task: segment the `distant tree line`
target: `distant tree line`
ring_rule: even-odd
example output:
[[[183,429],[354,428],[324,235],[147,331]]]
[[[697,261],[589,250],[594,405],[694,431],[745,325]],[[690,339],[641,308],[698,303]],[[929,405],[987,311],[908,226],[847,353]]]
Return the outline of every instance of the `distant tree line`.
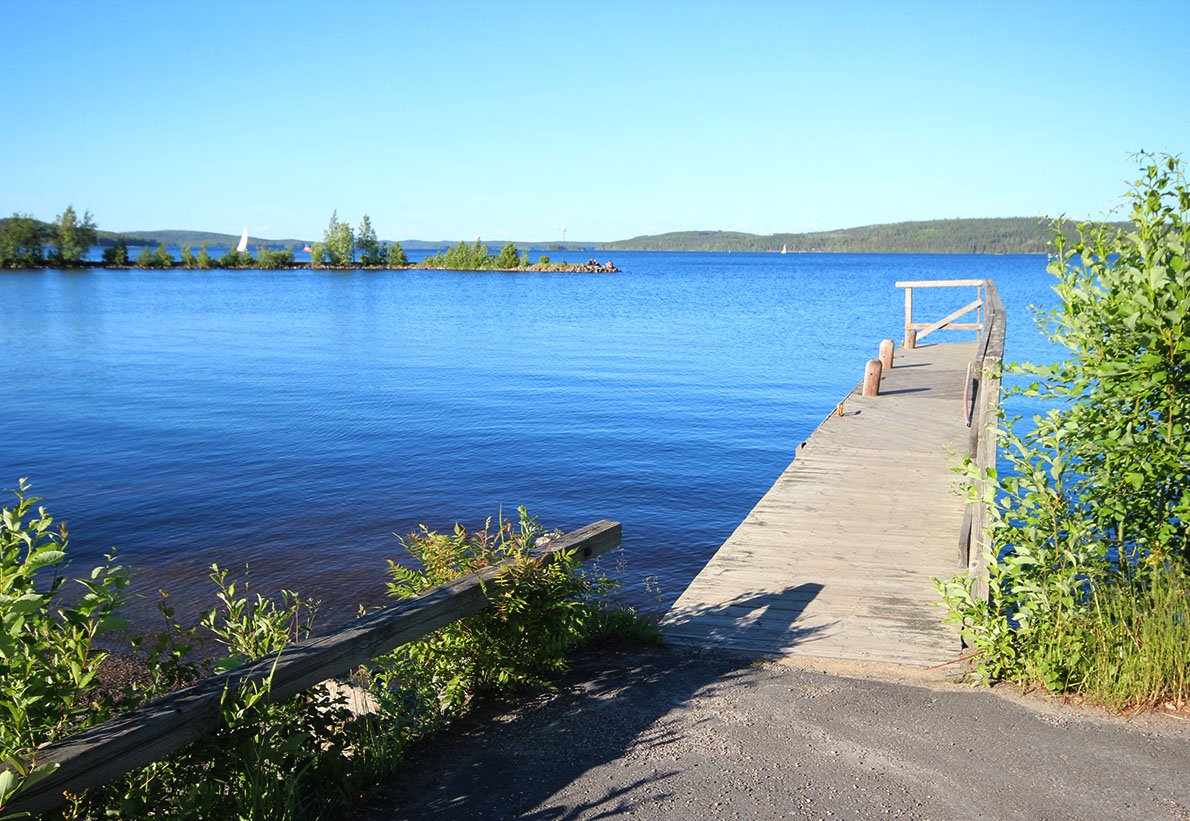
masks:
[[[50,224],[44,223],[28,215],[16,214],[0,222],[0,268],[30,268],[43,267],[48,264],[63,267],[71,267],[81,264],[90,247],[97,241],[97,230],[91,213],[87,210],[81,218],[70,205]]]
[[[713,231],[691,231],[639,237],[598,245],[599,250],[720,251],[779,251],[784,247],[790,252],[853,253],[1047,253],[1050,246],[1052,221],[1046,218],[1008,218],[932,220],[867,226],[835,231],[762,235],[739,232]],[[1063,234],[1075,235],[1076,230],[1074,223],[1065,223]]]
[[[425,259],[416,267],[427,268],[439,268],[451,270],[510,270],[529,267],[530,264],[527,251],[519,252],[514,243],[506,243],[498,254],[493,255],[478,238],[472,245],[461,241],[455,246]],[[548,257],[542,257],[542,261],[548,263]]]

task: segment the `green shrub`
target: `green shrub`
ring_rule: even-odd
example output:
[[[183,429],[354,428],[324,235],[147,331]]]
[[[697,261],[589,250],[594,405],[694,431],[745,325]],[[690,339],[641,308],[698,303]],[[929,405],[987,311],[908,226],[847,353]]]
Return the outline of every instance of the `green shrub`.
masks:
[[[483,530],[471,534],[459,525],[448,535],[422,529],[401,542],[418,564],[417,568],[390,562],[389,594],[397,598],[410,598],[433,587],[506,560],[510,565],[488,589],[489,608],[445,627],[423,639],[400,648],[385,661],[390,673],[407,685],[415,682],[426,703],[438,705],[447,716],[461,710],[472,696],[485,693],[510,694],[521,688],[547,686],[547,676],[566,669],[566,652],[586,636],[608,582],[577,572],[574,554],[566,554],[544,567],[531,554],[543,530],[520,507],[518,526],[502,519],[493,531],[490,520]]]
[[[6,709],[0,721],[0,762],[11,769],[0,774],[0,810],[20,787],[28,786],[54,769],[37,763],[39,746],[62,738],[105,714],[105,706],[95,697],[96,676],[107,654],[94,646],[95,637],[126,624],[116,613],[124,601],[128,578],[122,568],[108,563],[92,570],[89,577],[77,580],[82,588],[81,596],[67,595],[64,589],[67,540],[65,527],[54,528],[52,519],[42,507],[32,507],[40,500],[28,495],[29,485],[21,478],[14,505],[0,509],[0,701]]]
[[[294,255],[292,249],[287,248],[279,250],[273,250],[266,246],[261,246],[258,250],[257,254],[256,267],[263,269],[275,269],[286,268],[292,266],[294,261]]]
[[[389,268],[400,268],[408,266],[409,261],[405,251],[398,242],[394,242],[386,248],[386,261]]]
[[[1016,371],[1036,379],[1018,393],[1047,401],[1051,408],[1022,433],[1017,419],[1002,431],[1002,455],[1011,470],[994,478],[990,530],[989,601],[974,598],[969,581],[961,577],[940,585],[951,612],[975,650],[984,679],[1004,678],[1057,691],[1078,690],[1114,707],[1190,699],[1190,485],[1186,469],[1190,458],[1190,284],[1190,191],[1178,160],[1167,157],[1146,157],[1143,175],[1130,189],[1132,229],[1122,234],[1101,225],[1082,225],[1073,244],[1055,231],[1055,253],[1048,268],[1057,278],[1058,305],[1042,325],[1050,337],[1070,350],[1069,359],[1052,366],[1022,365]]]
[[[609,583],[577,572],[573,553],[545,566],[530,555],[542,531],[522,509],[518,528],[505,521],[471,535],[461,528],[446,536],[423,529],[402,542],[420,563],[419,570],[392,564],[390,593],[402,599],[496,562],[508,560],[512,566],[487,585],[490,607],[344,675],[334,686],[319,686],[280,701],[270,701],[270,679],[225,693],[220,728],[170,756],[82,796],[69,796],[65,817],[294,819],[330,817],[399,767],[408,741],[442,726],[479,693],[508,694],[547,683],[546,676],[565,667],[565,651],[584,638],[649,637],[652,627],[627,610],[600,607]],[[39,746],[160,695],[201,674],[225,670],[252,659],[278,658],[288,644],[308,638],[316,607],[291,592],[251,596],[220,567],[211,566],[217,606],[202,617],[201,627],[219,647],[217,658],[197,664],[191,660],[195,630],[178,625],[164,599],[160,607],[169,628],[154,639],[135,642],[147,676],[117,699],[96,689],[106,655],[94,646],[94,637],[125,624],[118,614],[129,577],[110,562],[92,572],[77,603],[62,596],[67,537],[30,496],[22,479],[15,504],[0,516],[0,698],[0,754],[8,770],[0,773],[0,814],[12,796],[53,770],[37,762]]]
[[[104,265],[115,266],[126,266],[129,260],[128,255],[127,245],[125,241],[121,239],[116,241],[114,245],[103,249],[101,258]]]
[[[493,267],[499,269],[513,269],[521,267],[521,258],[514,243],[509,242],[505,244],[501,251],[494,261]]]
[[[50,236],[45,225],[33,219],[30,215],[14,213],[8,220],[0,220],[0,267],[19,268],[37,268],[45,265],[45,245]]]

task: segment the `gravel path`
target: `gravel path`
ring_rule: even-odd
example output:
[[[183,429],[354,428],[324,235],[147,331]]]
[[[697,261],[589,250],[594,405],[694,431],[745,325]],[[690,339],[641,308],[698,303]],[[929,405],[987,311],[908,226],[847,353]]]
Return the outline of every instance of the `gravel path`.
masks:
[[[642,819],[832,817],[1111,819],[1190,819],[1190,721],[1155,715],[1128,720],[1041,700],[928,681],[921,674],[889,668],[874,671],[886,681],[850,677],[857,670],[836,665],[831,672],[777,663],[754,664],[736,657],[656,652],[581,661],[553,695],[540,697],[511,712],[480,711],[455,731],[415,747],[408,771],[361,811],[361,820],[469,818],[592,819],[620,815]]]

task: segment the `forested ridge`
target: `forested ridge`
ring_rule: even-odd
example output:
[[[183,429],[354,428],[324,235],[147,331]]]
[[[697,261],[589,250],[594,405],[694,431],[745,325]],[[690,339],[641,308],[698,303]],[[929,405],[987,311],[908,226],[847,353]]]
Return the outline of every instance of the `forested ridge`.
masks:
[[[832,231],[805,233],[780,233],[768,235],[721,231],[689,231],[637,237],[597,245],[600,250],[712,251],[780,251],[783,246],[790,252],[858,253],[1046,253],[1052,234],[1052,220],[1040,217],[949,219],[873,225]],[[1062,232],[1073,236],[1074,223],[1066,222]]]

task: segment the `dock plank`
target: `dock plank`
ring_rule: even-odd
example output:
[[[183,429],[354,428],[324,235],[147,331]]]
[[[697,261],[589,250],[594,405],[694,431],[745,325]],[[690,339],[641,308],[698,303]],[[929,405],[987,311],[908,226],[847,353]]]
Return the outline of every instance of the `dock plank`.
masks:
[[[896,350],[893,369],[885,372],[879,397],[862,397],[856,389],[844,399],[842,415],[830,415],[799,449],[795,458],[665,615],[661,627],[674,644],[723,647],[767,654],[791,654],[920,665],[938,664],[953,659],[959,651],[958,634],[940,624],[942,613],[931,578],[946,578],[960,571],[957,549],[965,502],[955,470],[970,440],[962,405],[968,363],[977,355],[975,343],[946,343]]]

